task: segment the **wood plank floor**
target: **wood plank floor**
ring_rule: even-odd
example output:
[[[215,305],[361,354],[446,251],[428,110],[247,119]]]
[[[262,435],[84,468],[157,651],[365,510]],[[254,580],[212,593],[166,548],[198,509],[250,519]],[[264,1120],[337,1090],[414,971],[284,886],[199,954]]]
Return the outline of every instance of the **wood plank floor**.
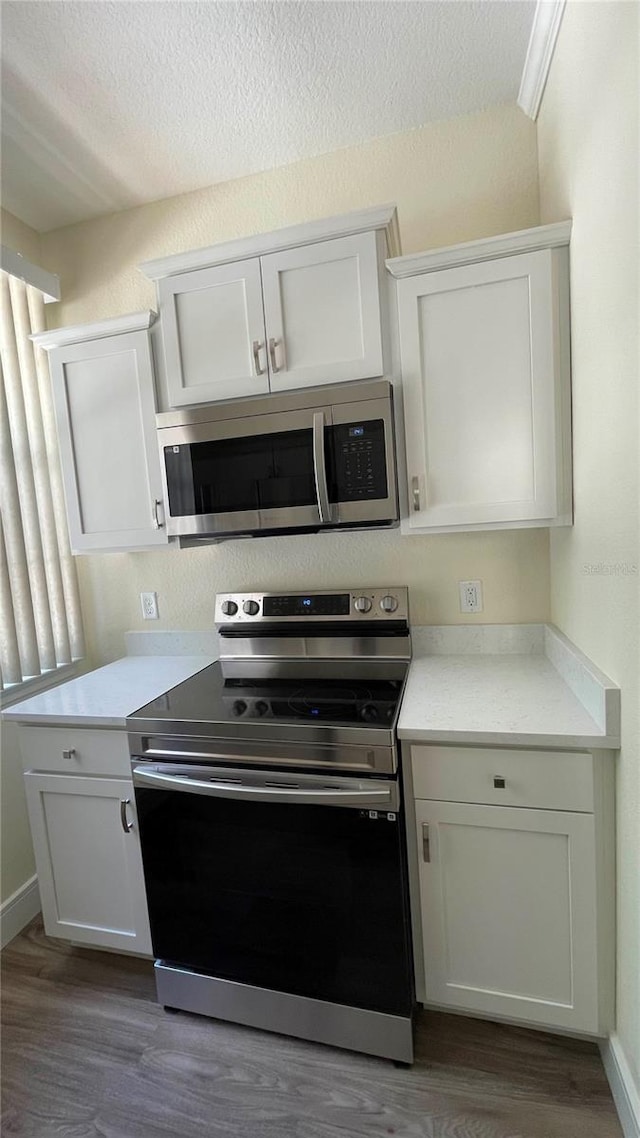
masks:
[[[38,918],[2,952],[3,1135],[27,1138],[280,1138],[453,1138],[620,1138],[621,1133],[596,1046],[556,1036],[435,1013],[423,1013],[417,1026],[417,1061],[411,1070],[400,1070],[388,1062],[186,1014],[170,1015],[155,1003],[152,965],[126,957],[73,948],[45,937]]]

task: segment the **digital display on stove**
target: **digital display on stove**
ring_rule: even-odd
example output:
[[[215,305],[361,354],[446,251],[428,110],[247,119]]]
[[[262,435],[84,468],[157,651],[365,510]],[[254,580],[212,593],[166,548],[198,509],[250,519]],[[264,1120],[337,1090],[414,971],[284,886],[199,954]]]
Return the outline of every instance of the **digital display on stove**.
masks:
[[[278,596],[265,596],[263,604],[263,616],[268,617],[311,616],[334,616],[349,615],[350,609],[350,594],[336,594],[334,595],[318,595],[302,596],[298,595]]]

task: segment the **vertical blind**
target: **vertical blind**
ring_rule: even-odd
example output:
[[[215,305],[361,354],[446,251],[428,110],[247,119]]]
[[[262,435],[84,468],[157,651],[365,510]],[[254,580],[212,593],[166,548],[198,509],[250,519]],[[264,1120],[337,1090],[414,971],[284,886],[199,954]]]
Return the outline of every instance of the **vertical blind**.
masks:
[[[27,680],[49,674],[85,655],[75,564],[70,552],[47,359],[43,350],[33,346],[28,335],[46,330],[43,296],[39,291],[2,271],[0,275],[0,360],[1,366],[0,401],[0,683],[4,690]]]

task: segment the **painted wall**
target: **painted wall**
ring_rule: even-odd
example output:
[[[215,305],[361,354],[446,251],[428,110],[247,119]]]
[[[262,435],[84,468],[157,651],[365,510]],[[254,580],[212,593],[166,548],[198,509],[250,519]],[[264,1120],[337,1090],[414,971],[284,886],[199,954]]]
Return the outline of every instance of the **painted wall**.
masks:
[[[59,325],[99,319],[156,305],[154,288],[135,267],[142,260],[389,201],[397,202],[405,253],[538,224],[536,129],[516,107],[501,107],[378,140],[356,147],[49,233],[41,237],[44,265],[61,274],[64,302],[48,308],[48,319]],[[481,578],[484,583],[485,610],[482,620],[501,622],[543,620],[549,616],[548,535],[544,530],[402,538],[397,532],[264,539],[190,551],[80,557],[80,579],[89,650],[96,664],[121,655],[125,629],[142,627],[139,591],[156,590],[159,598],[160,627],[193,629],[212,626],[214,594],[217,590],[399,583],[410,586],[413,620],[448,624],[459,620],[457,579]]]
[[[1,832],[0,855],[0,903],[4,903],[12,894],[23,886],[35,874],[35,864],[25,798],[23,773],[15,724],[2,724],[2,747],[0,773],[0,818]]]
[[[575,527],[551,534],[552,617],[564,632],[622,687],[623,745],[617,767],[617,869],[618,885],[617,1036],[640,1091],[640,756],[638,647],[640,643],[638,513],[638,102],[638,7],[634,3],[568,4],[538,122],[541,213],[544,222],[572,216],[571,266]]]
[[[40,234],[4,209],[0,209],[0,231],[2,244],[37,264],[41,264]]]

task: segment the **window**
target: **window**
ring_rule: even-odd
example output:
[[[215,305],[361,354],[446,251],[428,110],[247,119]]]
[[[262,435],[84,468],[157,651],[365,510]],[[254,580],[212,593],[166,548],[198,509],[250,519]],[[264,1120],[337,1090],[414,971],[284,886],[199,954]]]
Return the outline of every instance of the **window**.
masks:
[[[24,692],[85,656],[75,564],[70,553],[47,359],[45,353],[30,342],[29,334],[46,330],[43,293],[13,276],[0,272],[0,358],[1,366],[0,401],[0,677],[3,694],[13,696]]]

